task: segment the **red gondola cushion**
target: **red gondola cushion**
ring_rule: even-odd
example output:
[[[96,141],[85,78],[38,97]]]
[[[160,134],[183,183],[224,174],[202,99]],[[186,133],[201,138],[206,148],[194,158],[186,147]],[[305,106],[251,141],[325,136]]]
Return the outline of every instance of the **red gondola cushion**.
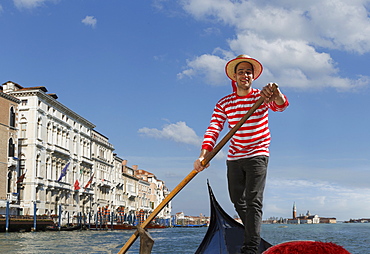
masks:
[[[351,254],[342,247],[336,244],[329,242],[307,241],[290,241],[292,242],[287,242],[276,245],[271,247],[262,254]]]

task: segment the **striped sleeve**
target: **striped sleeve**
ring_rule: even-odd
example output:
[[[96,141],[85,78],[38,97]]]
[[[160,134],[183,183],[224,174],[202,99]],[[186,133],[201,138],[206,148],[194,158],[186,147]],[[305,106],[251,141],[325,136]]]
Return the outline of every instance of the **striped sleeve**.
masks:
[[[219,136],[219,134],[222,130],[225,122],[227,118],[225,113],[220,104],[221,103],[217,103],[214,109],[214,111],[211,118],[210,124],[205,133],[203,142],[202,147],[202,149],[207,149],[205,150],[211,151],[214,147]]]
[[[281,105],[276,104],[276,103],[277,102],[273,101],[269,103],[268,102],[268,107],[275,112],[281,112],[285,110],[289,105],[289,102],[286,96],[284,94],[285,102],[285,103]]]

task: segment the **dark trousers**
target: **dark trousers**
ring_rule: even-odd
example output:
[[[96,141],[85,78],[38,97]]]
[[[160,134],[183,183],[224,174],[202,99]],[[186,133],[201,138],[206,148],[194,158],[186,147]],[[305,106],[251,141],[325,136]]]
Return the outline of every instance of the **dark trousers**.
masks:
[[[245,227],[244,244],[243,249],[244,253],[257,253],[260,240],[260,232],[262,219],[263,194],[265,186],[268,161],[268,156],[256,156],[254,157],[231,161],[227,161],[227,168],[228,186],[230,198],[237,212]]]

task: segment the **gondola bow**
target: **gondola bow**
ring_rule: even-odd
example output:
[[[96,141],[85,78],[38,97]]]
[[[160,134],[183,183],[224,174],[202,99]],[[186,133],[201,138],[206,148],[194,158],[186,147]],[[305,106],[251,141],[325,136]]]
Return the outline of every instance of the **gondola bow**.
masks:
[[[243,243],[244,235],[244,226],[229,216],[222,208],[217,201],[214,195],[209,183],[207,183],[210,197],[211,215],[210,224],[205,236],[195,253],[196,254],[235,254],[239,253]],[[259,254],[271,247],[272,245],[261,238],[259,249]]]

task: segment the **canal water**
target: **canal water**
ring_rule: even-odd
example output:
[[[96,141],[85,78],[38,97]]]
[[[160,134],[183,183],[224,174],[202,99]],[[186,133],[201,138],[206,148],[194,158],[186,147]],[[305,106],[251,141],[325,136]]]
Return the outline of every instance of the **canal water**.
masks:
[[[134,230],[120,231],[99,231],[88,230],[84,231],[39,232],[17,233],[0,233],[0,253],[14,254],[17,253],[33,254],[70,253],[117,253],[123,245],[129,238],[133,234]],[[347,224],[341,223],[336,224],[270,225],[262,225],[262,237],[267,241],[275,245],[283,242],[295,240],[311,240],[327,242],[332,242],[342,246],[352,254],[360,254],[370,253],[370,223]],[[152,252],[153,254],[160,253],[181,253],[185,254],[190,253],[194,253],[205,235],[207,228],[166,228],[164,229],[150,229],[149,232],[155,242]],[[138,239],[129,250],[128,253],[139,253],[139,239]]]

